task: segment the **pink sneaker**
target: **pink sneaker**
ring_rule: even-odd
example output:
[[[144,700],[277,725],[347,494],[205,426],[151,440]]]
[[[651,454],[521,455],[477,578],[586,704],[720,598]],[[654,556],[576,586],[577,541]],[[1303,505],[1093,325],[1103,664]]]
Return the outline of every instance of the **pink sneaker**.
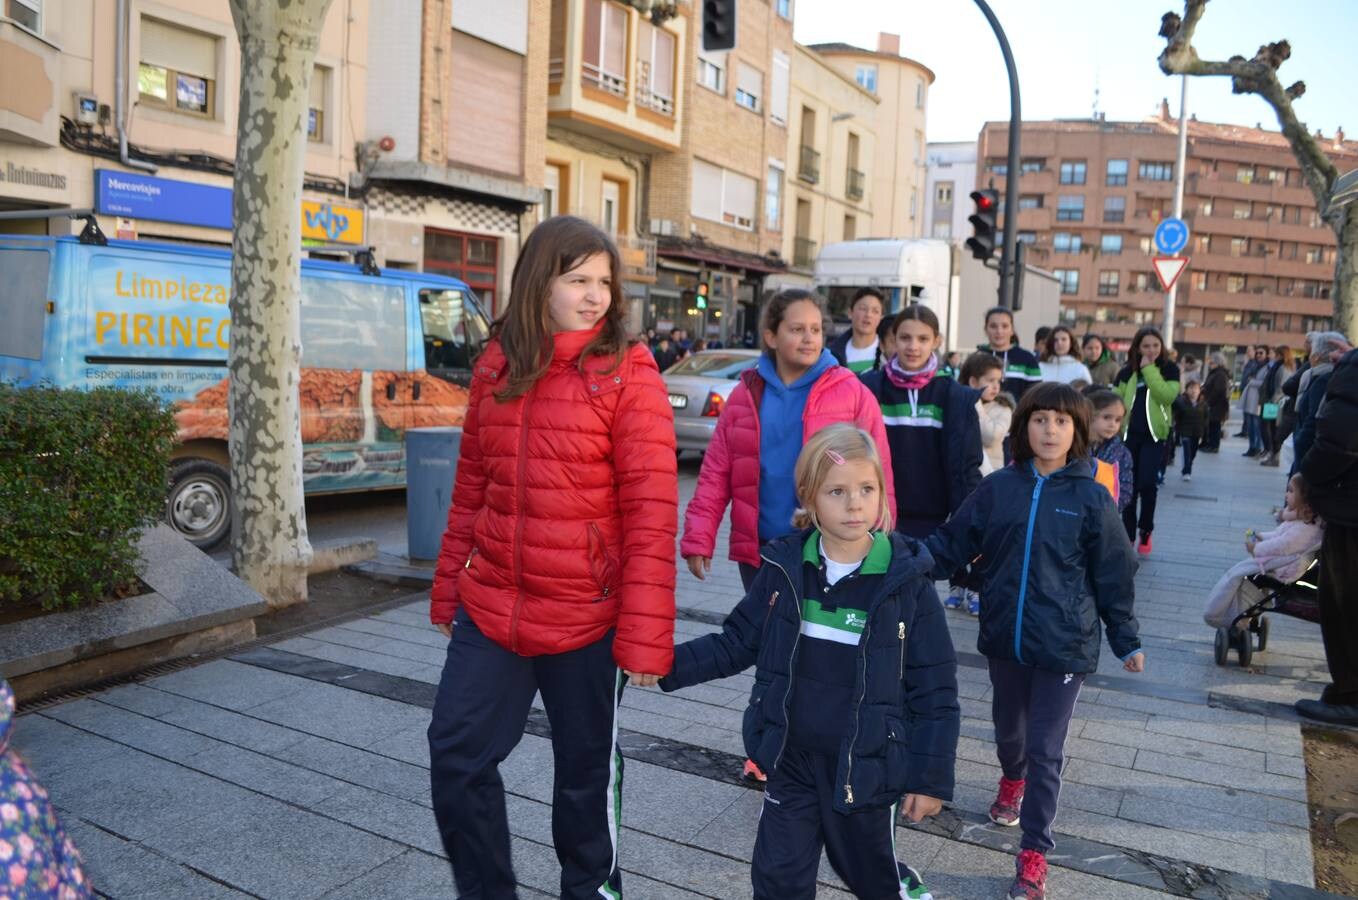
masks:
[[[1007,827],[1015,825],[1019,820],[1021,805],[1024,793],[1025,784],[1024,780],[1012,780],[1002,777],[1000,781],[997,797],[990,809],[989,816],[993,823]]]
[[[1034,850],[1022,850],[1016,860],[1016,875],[1008,893],[1009,900],[1045,900],[1045,880],[1047,872],[1047,863],[1043,854]]]

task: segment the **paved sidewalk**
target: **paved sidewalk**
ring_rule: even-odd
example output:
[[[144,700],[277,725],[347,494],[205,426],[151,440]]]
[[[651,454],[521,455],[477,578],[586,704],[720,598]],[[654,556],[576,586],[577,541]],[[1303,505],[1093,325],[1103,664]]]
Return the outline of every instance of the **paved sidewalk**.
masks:
[[[102,894],[113,897],[435,898],[455,894],[429,809],[425,730],[445,647],[420,601],[41,710],[17,722],[17,744],[51,790]],[[1072,729],[1050,898],[1237,897],[1314,897],[1300,731],[1286,704],[1317,693],[1325,676],[1317,626],[1275,616],[1269,649],[1250,671],[1213,664],[1211,631],[1200,620],[1204,595],[1222,571],[1242,555],[1243,529],[1266,526],[1283,489],[1281,473],[1239,458],[1243,443],[1231,440],[1219,456],[1202,455],[1191,485],[1171,471],[1162,495],[1155,553],[1139,572],[1137,609],[1149,658],[1145,675],[1128,676],[1105,649],[1101,673],[1084,690]],[[752,677],[744,675],[672,695],[629,689],[621,722],[626,762],[622,850],[627,896],[637,898],[750,897],[748,866],[762,794],[739,782],[740,722]],[[981,824],[999,774],[991,741],[988,679],[975,649],[976,623],[963,613],[949,613],[958,650],[964,719],[954,808],[923,828],[899,827],[898,847],[940,897],[999,897],[1009,882],[1016,833]],[[541,715],[503,768],[523,897],[555,896],[558,871],[549,833],[552,757]],[[703,584],[681,569],[679,638],[707,632],[739,598],[736,566],[722,560]],[[849,897],[823,863],[819,897]],[[681,493],[690,495],[697,465],[686,463]]]

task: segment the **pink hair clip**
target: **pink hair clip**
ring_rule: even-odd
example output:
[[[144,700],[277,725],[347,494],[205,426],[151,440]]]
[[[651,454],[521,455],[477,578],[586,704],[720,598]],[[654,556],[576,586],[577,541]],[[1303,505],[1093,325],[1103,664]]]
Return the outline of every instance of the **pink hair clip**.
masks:
[[[845,464],[845,459],[835,451],[827,448],[825,451],[826,456],[837,466],[841,466]]]

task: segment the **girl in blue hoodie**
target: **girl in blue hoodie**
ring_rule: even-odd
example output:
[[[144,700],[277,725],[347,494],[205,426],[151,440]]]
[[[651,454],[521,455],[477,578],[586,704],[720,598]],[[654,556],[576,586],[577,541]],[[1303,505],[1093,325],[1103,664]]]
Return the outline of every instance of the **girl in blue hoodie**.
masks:
[[[1010,900],[1044,900],[1047,853],[1054,848],[1051,827],[1056,816],[1067,731],[1084,677],[1097,669],[1100,646],[1098,623],[1102,620],[1109,644],[1131,673],[1145,668],[1133,610],[1135,557],[1108,491],[1093,479],[1089,454],[1090,403],[1069,385],[1044,382],[1024,392],[1010,430],[1014,464],[991,474],[926,544],[935,561],[933,576],[940,579],[980,554],[984,559],[978,650],[988,660],[997,751],[1003,775],[989,818],[1001,826],[1022,825],[1022,835]]]

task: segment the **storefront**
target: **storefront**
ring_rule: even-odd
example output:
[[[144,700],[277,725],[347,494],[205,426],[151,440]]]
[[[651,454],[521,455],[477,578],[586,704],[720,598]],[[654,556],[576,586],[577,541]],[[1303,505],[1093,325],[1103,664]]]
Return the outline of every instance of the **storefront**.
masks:
[[[62,154],[34,152],[29,153],[17,152],[19,148],[0,145],[0,212],[14,212],[33,209],[67,208],[71,206],[70,177],[61,162]],[[14,220],[0,220],[0,234],[49,234],[49,219],[18,219]]]
[[[650,292],[651,299],[646,324],[660,331],[676,327],[685,329],[689,337],[721,342],[725,346],[757,346],[761,303],[766,280],[780,276],[784,268],[783,261],[696,242],[661,238],[656,282]],[[704,283],[709,287],[706,308],[701,308],[697,301],[697,286]]]

